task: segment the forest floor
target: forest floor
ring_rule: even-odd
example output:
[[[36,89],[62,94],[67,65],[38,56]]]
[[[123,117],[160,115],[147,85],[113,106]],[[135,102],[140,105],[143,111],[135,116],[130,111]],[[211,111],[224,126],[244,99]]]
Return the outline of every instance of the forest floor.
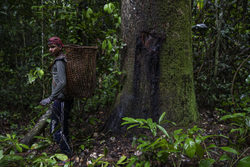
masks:
[[[109,133],[104,133],[101,131],[105,121],[107,117],[105,117],[103,112],[99,112],[92,115],[85,115],[81,122],[73,121],[70,125],[71,129],[72,139],[71,145],[74,153],[71,159],[73,166],[79,167],[83,167],[87,166],[92,163],[94,159],[96,159],[101,156],[102,156],[101,160],[109,163],[109,166],[113,166],[122,156],[126,156],[128,158],[132,156],[137,156],[141,154],[136,148],[133,142],[136,136],[135,133],[127,133],[116,135]],[[214,144],[221,147],[224,146],[228,146],[232,141],[236,140],[235,135],[230,134],[230,130],[233,128],[229,124],[225,122],[219,121],[219,112],[213,111],[213,112],[206,110],[200,110],[200,120],[197,126],[203,129],[202,135],[206,136],[209,135],[224,135],[230,138],[216,137],[210,138],[206,140],[207,144]],[[181,159],[181,166],[198,166],[199,159],[190,159],[184,156]],[[60,153],[60,150],[56,144],[53,144],[48,147],[39,153],[46,152],[49,154]],[[211,153],[211,157],[217,161],[223,153],[222,149],[218,149]],[[6,126],[1,130],[1,134],[8,133],[11,129]],[[215,166],[228,166],[226,160],[224,163],[222,162],[216,164]],[[173,127],[167,130],[169,133],[174,130],[182,128],[182,127]],[[245,144],[244,148],[250,146],[250,141]],[[250,149],[243,154],[246,155],[250,155]],[[143,133],[147,135],[151,133],[144,130]],[[49,136],[48,132],[46,132],[45,137]],[[192,128],[194,125],[189,125],[191,126],[187,128]],[[164,165],[167,167],[170,165]]]
[[[100,121],[94,125],[89,124],[85,124],[82,129],[82,134],[89,134],[82,138],[84,140],[73,140],[74,155],[71,162],[74,162],[74,166],[79,166],[84,167],[90,164],[91,162],[90,160],[96,159],[101,156],[104,156],[101,160],[109,163],[109,166],[114,166],[111,164],[116,164],[119,159],[123,156],[125,156],[128,158],[134,155],[137,156],[141,154],[136,148],[133,141],[139,135],[134,135],[137,134],[153,135],[149,130],[144,130],[130,133],[129,131],[123,134],[116,135],[108,133],[104,134],[101,130],[106,120],[106,118],[102,116],[103,112],[99,113],[96,113],[96,115],[88,117],[85,122],[89,122],[89,118],[96,118]],[[203,129],[202,135],[206,136],[211,135],[223,135],[229,137],[228,139],[223,137],[218,137],[208,138],[205,145],[214,144],[221,147],[225,146],[229,146],[230,142],[236,143],[236,135],[230,134],[230,132],[233,127],[225,122],[219,121],[220,113],[216,111],[212,112],[208,110],[200,110],[200,120],[197,126]],[[198,166],[199,160],[197,159],[192,159],[192,160],[187,157],[183,156],[181,160],[182,166]],[[216,151],[212,152],[210,156],[217,161],[224,152],[220,149],[216,149]],[[213,165],[217,166],[228,166],[228,161],[222,162],[222,161]],[[182,127],[173,127],[166,130],[170,133],[177,129],[184,128]],[[244,154],[246,155],[250,155],[250,150]],[[79,132],[74,136],[80,136]],[[250,143],[247,143],[246,147],[249,147]],[[189,125],[191,126],[187,128],[192,128],[194,125]],[[84,146],[84,149],[78,149],[82,147]],[[168,165],[164,165],[167,167]]]

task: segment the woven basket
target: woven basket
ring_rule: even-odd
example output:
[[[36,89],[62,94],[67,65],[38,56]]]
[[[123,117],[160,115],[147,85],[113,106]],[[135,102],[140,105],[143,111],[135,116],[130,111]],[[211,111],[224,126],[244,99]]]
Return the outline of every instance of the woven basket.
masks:
[[[67,78],[67,95],[71,97],[83,98],[84,97],[86,98],[92,95],[94,91],[96,83],[96,59],[97,47],[95,46],[89,46],[69,45],[65,45],[64,47],[66,54],[67,66],[66,70]]]

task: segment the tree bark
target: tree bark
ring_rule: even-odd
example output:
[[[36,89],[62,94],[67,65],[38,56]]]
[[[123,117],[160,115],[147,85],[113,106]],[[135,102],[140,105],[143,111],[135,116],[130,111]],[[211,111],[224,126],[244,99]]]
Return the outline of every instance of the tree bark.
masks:
[[[113,112],[110,117],[105,126],[106,130],[117,131],[119,132],[120,128],[121,118],[126,116],[139,118],[146,118],[151,117],[156,121],[162,112],[166,112],[167,119],[180,124],[186,124],[190,122],[196,121],[198,117],[194,90],[193,75],[193,71],[191,43],[191,0],[132,0],[122,0],[122,37],[127,46],[123,51],[121,61],[121,68],[123,73],[122,82],[122,90],[117,96]]]
[[[41,117],[37,123],[24,137],[21,141],[21,143],[28,145],[30,145],[35,136],[37,136],[45,129],[47,124],[47,120],[50,116],[52,113],[52,111],[50,107],[49,110],[47,110],[45,114],[41,116]]]

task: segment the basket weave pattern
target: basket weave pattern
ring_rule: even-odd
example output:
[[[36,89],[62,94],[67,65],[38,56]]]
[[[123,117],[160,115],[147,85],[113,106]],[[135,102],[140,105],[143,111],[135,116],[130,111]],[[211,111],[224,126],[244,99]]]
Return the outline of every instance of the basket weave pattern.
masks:
[[[72,97],[77,97],[79,98],[86,97],[86,98],[92,95],[94,91],[96,83],[96,59],[97,47],[93,46],[85,46],[71,45],[68,45],[64,46],[66,54],[67,66],[66,70],[67,76],[67,94]]]

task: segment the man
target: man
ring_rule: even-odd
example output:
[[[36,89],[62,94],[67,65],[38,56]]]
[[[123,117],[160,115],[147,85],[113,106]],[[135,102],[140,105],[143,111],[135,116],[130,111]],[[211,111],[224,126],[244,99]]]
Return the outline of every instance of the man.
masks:
[[[68,123],[69,113],[72,107],[73,101],[73,99],[69,99],[66,95],[66,60],[62,50],[63,48],[63,44],[60,38],[58,37],[51,37],[48,41],[49,53],[50,51],[51,55],[55,57],[55,58],[52,65],[51,66],[51,70],[53,78],[52,79],[52,91],[51,95],[47,98],[44,99],[39,103],[44,106],[48,104],[53,101],[50,129],[51,134],[53,134],[53,138],[59,146],[62,152],[70,157],[72,153],[70,147],[68,143]]]

